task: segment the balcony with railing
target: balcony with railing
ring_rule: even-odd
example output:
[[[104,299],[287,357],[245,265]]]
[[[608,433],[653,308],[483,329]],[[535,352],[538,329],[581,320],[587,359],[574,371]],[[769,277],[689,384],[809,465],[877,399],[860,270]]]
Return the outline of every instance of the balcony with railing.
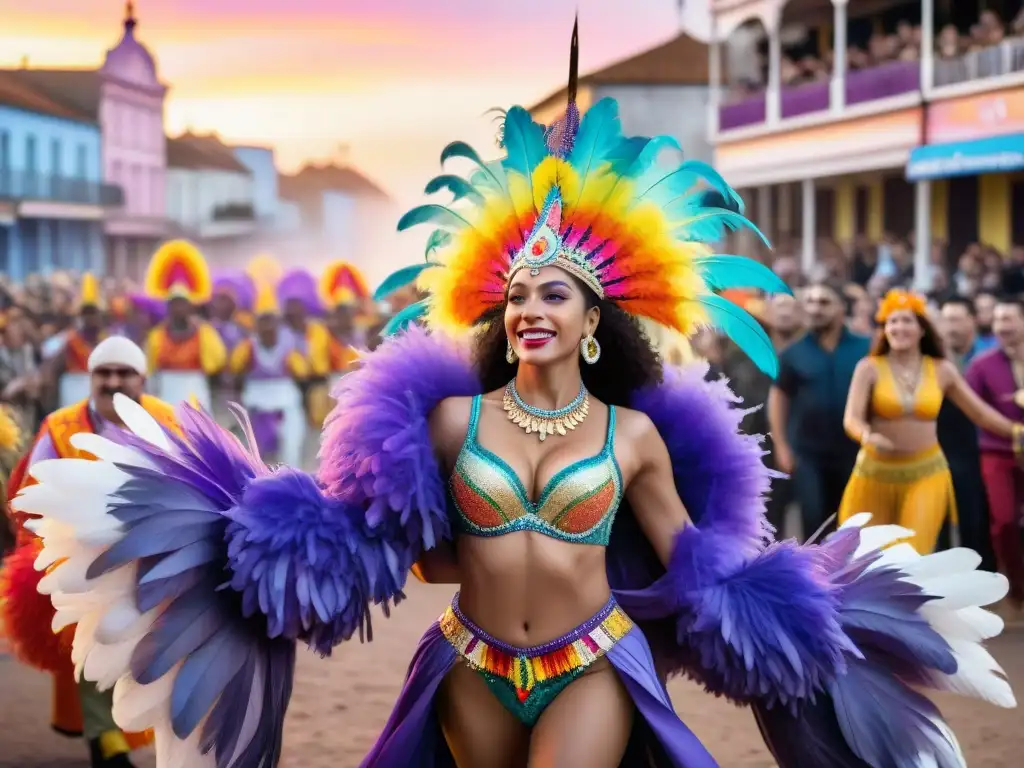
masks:
[[[113,208],[124,206],[124,192],[120,186],[105,183],[18,170],[0,170],[0,198],[22,202],[40,202]]]
[[[802,125],[820,115],[822,121],[908,106],[919,101],[1024,84],[1024,13],[1012,24],[1002,23],[988,11],[981,12],[982,20],[968,33],[936,18],[940,12],[934,0],[921,0],[919,22],[904,21],[882,33],[877,25],[869,37],[865,37],[865,4],[820,0],[773,0],[782,20],[774,23],[752,20],[739,25],[747,30],[738,44],[764,46],[762,68],[753,70],[745,65],[738,81],[762,83],[760,90],[727,97],[715,88],[716,109],[710,115],[712,135],[742,129],[783,128],[794,118]],[[711,46],[712,85],[721,82],[721,48],[731,33],[726,34]],[[848,38],[847,23],[858,23],[858,34]],[[877,0],[878,8],[894,5],[890,0]],[[793,38],[795,29],[803,30],[803,38]],[[753,49],[743,61],[753,61]],[[906,18],[914,16],[911,8]]]

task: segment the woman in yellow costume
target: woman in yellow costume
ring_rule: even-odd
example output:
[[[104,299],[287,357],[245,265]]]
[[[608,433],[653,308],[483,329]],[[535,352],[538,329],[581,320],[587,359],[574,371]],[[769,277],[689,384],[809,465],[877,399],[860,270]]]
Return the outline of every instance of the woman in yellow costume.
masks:
[[[167,301],[167,317],[148,334],[146,349],[155,394],[161,399],[173,404],[193,399],[209,411],[212,407],[209,378],[220,373],[227,363],[227,351],[223,341],[213,326],[197,317],[195,308],[210,300],[212,283],[208,268],[200,252],[190,243],[177,239],[162,246],[153,257],[146,276],[146,293],[151,297]]]
[[[951,473],[937,438],[937,418],[944,397],[949,397],[978,427],[1019,440],[1021,428],[992,409],[973,393],[953,363],[945,358],[940,338],[927,316],[925,298],[899,289],[887,293],[875,318],[882,327],[877,331],[871,354],[858,364],[849,390],[844,421],[847,434],[862,446],[838,513],[841,524],[860,512],[871,511],[873,524],[896,524],[916,531],[911,542],[921,555],[932,552],[947,514],[952,524],[955,544],[957,520]]]

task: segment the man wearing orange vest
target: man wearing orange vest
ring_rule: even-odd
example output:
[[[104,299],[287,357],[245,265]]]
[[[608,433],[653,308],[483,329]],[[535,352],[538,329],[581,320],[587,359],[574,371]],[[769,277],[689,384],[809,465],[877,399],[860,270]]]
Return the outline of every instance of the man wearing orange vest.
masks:
[[[44,356],[48,357],[53,376],[57,377],[59,396],[58,405],[62,408],[87,398],[89,393],[88,359],[96,345],[105,337],[103,307],[100,295],[98,282],[93,275],[87,274],[83,276],[79,305],[79,323],[62,337],[53,337],[59,346],[50,356],[44,348]]]
[[[24,517],[16,517],[17,547],[6,560],[0,576],[0,612],[13,653],[23,662],[53,674],[54,688],[52,727],[62,734],[85,737],[89,743],[93,768],[132,768],[128,755],[133,748],[149,743],[147,734],[124,734],[117,728],[112,715],[112,691],[99,692],[92,682],[76,682],[70,652],[74,626],[62,629],[56,636],[50,626],[55,613],[48,597],[38,594],[37,587],[44,574],[32,567],[41,547],[37,538],[23,526]],[[136,400],[167,430],[178,431],[172,406],[143,393],[147,366],[145,352],[124,336],[112,336],[99,343],[89,355],[90,397],[47,416],[31,448],[10,477],[8,499],[34,480],[29,476],[35,463],[54,458],[96,458],[71,446],[71,436],[85,431],[108,436],[124,427],[113,408],[113,396],[120,392]],[[60,567],[59,563],[46,570]]]

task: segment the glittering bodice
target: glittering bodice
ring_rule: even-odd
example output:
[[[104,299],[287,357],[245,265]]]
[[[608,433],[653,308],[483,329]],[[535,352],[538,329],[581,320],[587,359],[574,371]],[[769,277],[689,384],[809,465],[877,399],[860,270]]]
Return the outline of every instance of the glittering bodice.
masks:
[[[610,407],[605,445],[597,455],[571,464],[552,477],[536,502],[532,501],[518,475],[498,456],[480,445],[477,436],[480,413],[480,396],[473,399],[468,433],[449,482],[449,492],[454,522],[462,533],[481,537],[498,536],[517,531],[531,530],[568,542],[607,545],[613,521],[621,500],[623,490],[621,473],[614,455],[615,409]]]

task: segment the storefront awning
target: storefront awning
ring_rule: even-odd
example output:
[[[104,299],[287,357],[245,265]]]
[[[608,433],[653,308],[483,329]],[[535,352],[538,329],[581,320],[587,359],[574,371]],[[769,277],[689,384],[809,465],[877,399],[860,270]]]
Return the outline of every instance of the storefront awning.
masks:
[[[1014,171],[1024,169],[1024,134],[1014,134],[969,141],[921,146],[912,150],[906,171],[908,181],[914,181]]]

